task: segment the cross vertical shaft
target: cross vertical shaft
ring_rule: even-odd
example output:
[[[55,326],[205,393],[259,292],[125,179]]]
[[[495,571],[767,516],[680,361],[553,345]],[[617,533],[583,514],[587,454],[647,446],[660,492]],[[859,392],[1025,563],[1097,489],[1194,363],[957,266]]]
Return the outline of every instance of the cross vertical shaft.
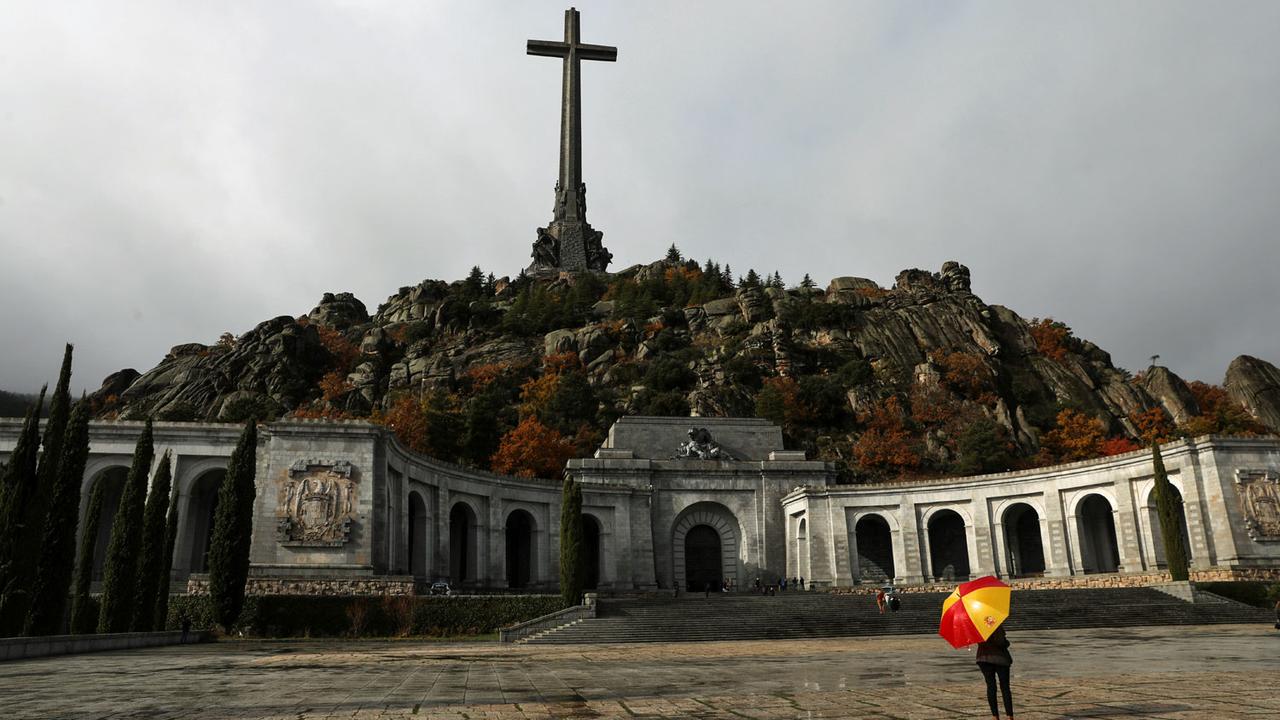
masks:
[[[616,61],[617,48],[582,43],[580,39],[580,23],[578,10],[571,8],[565,12],[564,41],[528,40],[527,54],[562,58],[562,104],[559,170],[552,224],[546,228],[539,228],[537,241],[534,245],[534,268],[552,268],[570,270],[604,270],[612,256],[599,244],[602,234],[592,229],[586,219],[585,186],[582,176],[580,60]]]

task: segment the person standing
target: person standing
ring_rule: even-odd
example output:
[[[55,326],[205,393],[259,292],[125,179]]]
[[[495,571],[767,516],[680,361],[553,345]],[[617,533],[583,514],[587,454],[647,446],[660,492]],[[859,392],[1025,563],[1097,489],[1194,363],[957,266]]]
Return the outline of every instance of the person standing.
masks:
[[[988,702],[993,720],[999,720],[996,691],[996,684],[998,679],[1006,715],[1009,720],[1014,720],[1010,684],[1010,677],[1012,658],[1009,649],[1010,643],[1005,634],[1003,625],[978,645],[975,661],[983,675],[986,685]]]
[[[884,588],[878,588],[876,591],[876,602],[880,615],[885,615],[885,610],[887,598]]]

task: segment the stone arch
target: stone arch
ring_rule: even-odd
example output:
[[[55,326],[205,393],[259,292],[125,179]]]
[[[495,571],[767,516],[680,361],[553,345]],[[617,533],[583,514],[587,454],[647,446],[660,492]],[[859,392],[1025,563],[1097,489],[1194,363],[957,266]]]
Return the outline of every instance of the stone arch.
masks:
[[[885,516],[878,513],[867,513],[855,521],[852,545],[856,550],[858,575],[855,579],[860,582],[881,582],[892,581],[896,576],[894,560],[893,537],[893,530],[889,520]]]
[[[930,573],[933,579],[950,581],[968,579],[970,572],[967,525],[966,518],[958,511],[951,508],[940,508],[927,513],[926,524],[929,546]]]
[[[584,584],[584,590],[598,590],[601,578],[602,542],[603,531],[602,525],[598,518],[588,513],[583,513],[583,537],[582,550],[585,569]]]
[[[475,583],[478,579],[479,562],[478,553],[479,526],[477,514],[471,504],[463,500],[459,500],[452,505],[449,517],[450,557],[449,571],[451,582],[456,584]]]
[[[102,580],[107,550],[116,514],[123,492],[129,469],[128,465],[114,465],[100,470],[92,477],[86,487],[85,498],[85,506],[79,527],[81,535],[86,525],[88,510],[93,492],[101,490],[103,496],[95,535],[93,561],[91,578],[95,581]]]
[[[1152,550],[1152,558],[1157,568],[1167,568],[1167,562],[1163,538],[1163,529],[1160,521],[1159,510],[1153,483],[1146,496],[1145,508]],[[1179,529],[1181,533],[1188,561],[1192,560],[1192,552],[1185,504],[1183,496],[1176,484],[1170,482],[1169,487],[1174,498],[1178,504],[1180,519]]]
[[[225,478],[226,468],[212,468],[201,473],[192,480],[184,501],[180,500],[179,507],[183,510],[182,514],[185,518],[183,538],[180,547],[185,548],[180,565],[189,573],[207,573],[207,558],[213,531],[219,492]]]
[[[719,503],[704,501],[688,506],[677,518],[672,531],[673,580],[683,585],[691,592],[700,588],[688,587],[689,569],[686,563],[689,546],[689,534],[697,528],[708,528],[694,534],[694,547],[704,549],[711,545],[709,532],[714,533],[718,546],[718,556],[706,560],[718,560],[719,579],[728,579],[740,587],[738,554],[742,535],[737,518],[728,508]],[[705,569],[701,574],[709,574]]]
[[[1095,492],[1079,498],[1076,504],[1076,518],[1082,565],[1084,573],[1104,573],[1117,572],[1119,568],[1119,550],[1115,525],[1114,506],[1104,494]]]
[[[534,547],[536,525],[533,515],[526,510],[517,508],[509,513],[504,524],[506,571],[507,587],[520,589],[528,587],[534,579]]]
[[[1024,502],[1014,502],[1008,504],[1000,515],[1004,536],[1006,571],[1010,577],[1042,576],[1046,568],[1043,539],[1039,512],[1032,504]]]
[[[409,492],[408,505],[408,519],[407,558],[410,573],[418,578],[428,578],[428,565],[430,538],[427,507],[423,496],[415,490]]]
[[[797,523],[796,534],[797,562],[794,574],[803,577],[810,577],[809,535],[808,530],[807,517],[800,516]]]

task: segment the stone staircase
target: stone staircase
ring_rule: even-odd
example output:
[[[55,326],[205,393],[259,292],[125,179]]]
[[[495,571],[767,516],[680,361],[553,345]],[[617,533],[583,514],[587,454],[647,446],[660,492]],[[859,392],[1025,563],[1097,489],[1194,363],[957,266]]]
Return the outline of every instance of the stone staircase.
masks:
[[[777,639],[936,633],[945,593],[906,593],[899,612],[879,615],[872,594],[834,594],[819,592],[789,592],[767,597],[745,594],[688,595],[677,599],[656,597],[600,599],[597,616],[525,640],[537,644],[585,643],[694,642],[726,640]],[[1006,626],[1011,630],[1271,622],[1270,612],[1206,593],[1205,602],[1189,603],[1149,587],[1115,589],[1015,590],[1012,597],[1012,612]]]

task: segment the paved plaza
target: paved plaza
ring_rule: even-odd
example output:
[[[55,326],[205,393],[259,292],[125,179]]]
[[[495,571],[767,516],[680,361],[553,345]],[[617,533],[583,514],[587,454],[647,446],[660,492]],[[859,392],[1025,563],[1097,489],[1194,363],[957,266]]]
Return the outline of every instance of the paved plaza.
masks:
[[[894,637],[612,646],[501,646],[495,643],[351,642],[231,642],[0,663],[0,704],[6,718],[511,718],[943,718],[986,717],[983,683],[969,652],[953,650],[935,635]],[[1228,626],[1023,632],[1011,633],[1017,718],[1280,718],[1280,634],[1266,626]]]

